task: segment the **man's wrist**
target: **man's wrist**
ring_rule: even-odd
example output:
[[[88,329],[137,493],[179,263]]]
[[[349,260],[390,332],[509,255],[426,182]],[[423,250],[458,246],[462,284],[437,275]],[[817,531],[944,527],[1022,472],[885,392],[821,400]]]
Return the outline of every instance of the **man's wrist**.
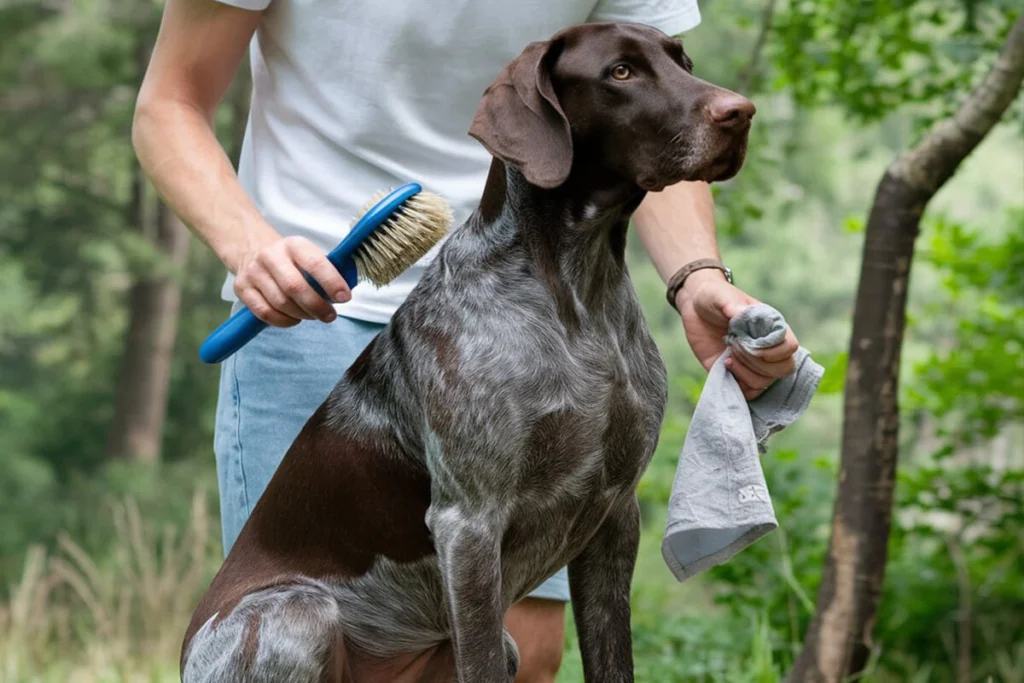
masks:
[[[685,300],[703,284],[709,281],[710,277],[717,277],[731,283],[732,279],[731,271],[717,258],[706,257],[691,261],[682,266],[668,279],[666,293],[668,303],[678,311]]]
[[[258,252],[263,248],[281,239],[280,235],[263,220],[254,220],[242,229],[240,239],[223,240],[215,244],[210,245],[214,252],[230,272],[234,274],[249,260],[254,253]]]
[[[675,295],[674,304],[675,309],[681,312],[685,301],[693,297],[696,292],[704,285],[708,283],[724,282],[728,282],[724,272],[716,268],[707,268],[692,272],[686,279],[682,286],[678,290]]]

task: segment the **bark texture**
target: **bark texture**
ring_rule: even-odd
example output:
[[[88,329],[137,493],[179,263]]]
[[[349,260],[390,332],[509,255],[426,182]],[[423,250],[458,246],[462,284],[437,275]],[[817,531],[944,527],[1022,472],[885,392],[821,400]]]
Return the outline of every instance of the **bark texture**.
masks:
[[[899,421],[898,382],[909,276],[920,219],[930,200],[1003,115],[1019,91],[1024,74],[1024,16],[1017,19],[994,66],[952,117],[936,124],[917,146],[895,159],[880,181],[867,224],[845,387],[841,464],[830,539],[815,615],[806,634],[804,648],[789,677],[791,683],[836,683],[864,669],[872,648],[872,636],[886,564],[896,470]]]

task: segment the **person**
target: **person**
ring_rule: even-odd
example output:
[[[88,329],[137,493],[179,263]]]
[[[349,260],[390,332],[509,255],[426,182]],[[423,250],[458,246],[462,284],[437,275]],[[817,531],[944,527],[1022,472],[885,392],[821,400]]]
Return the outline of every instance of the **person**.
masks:
[[[236,308],[243,304],[272,326],[222,364],[214,443],[218,472],[224,549],[226,554],[294,437],[344,372],[410,292],[437,249],[385,288],[364,285],[351,291],[323,255],[342,238],[358,209],[375,193],[414,180],[449,200],[460,225],[479,201],[490,163],[488,152],[466,134],[484,89],[529,42],[546,39],[565,26],[592,21],[627,21],[652,25],[670,35],[683,34],[701,21],[696,0],[431,0],[168,0],[135,110],[132,141],[144,170],[165,201],[225,265],[228,273],[221,295]],[[667,281],[687,263],[718,258],[712,198],[707,184],[684,182],[648,196],[633,216],[635,228],[661,277]],[[562,658],[568,585],[564,569],[509,611],[506,621],[521,650],[520,683],[553,682]],[[702,268],[689,275],[672,300],[691,348],[706,369],[724,351],[723,336],[730,317],[755,300],[730,284],[721,268]],[[251,107],[237,174],[214,136],[213,115],[249,47],[253,87]],[[797,342],[791,333],[784,345],[761,359],[734,357],[731,368],[749,400],[792,371]],[[300,269],[312,274],[336,303],[326,302],[303,280]]]

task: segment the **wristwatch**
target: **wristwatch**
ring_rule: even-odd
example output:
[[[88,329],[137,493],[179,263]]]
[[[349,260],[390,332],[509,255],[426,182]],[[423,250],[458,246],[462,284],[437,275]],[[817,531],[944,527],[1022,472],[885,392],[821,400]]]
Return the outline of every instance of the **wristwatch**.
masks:
[[[683,287],[686,280],[694,271],[711,268],[721,270],[724,274],[727,281],[731,284],[733,283],[732,271],[717,259],[707,258],[703,258],[688,263],[678,270],[668,281],[666,296],[669,304],[676,311],[675,300],[679,290]]]

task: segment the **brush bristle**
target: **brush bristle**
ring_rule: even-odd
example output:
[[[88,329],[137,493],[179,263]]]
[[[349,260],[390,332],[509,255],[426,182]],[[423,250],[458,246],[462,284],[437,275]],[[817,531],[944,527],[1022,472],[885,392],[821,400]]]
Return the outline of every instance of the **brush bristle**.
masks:
[[[428,252],[448,231],[453,220],[453,215],[448,202],[438,195],[422,191],[408,199],[378,228],[363,242],[353,255],[360,280],[365,279],[380,288],[404,272]],[[386,196],[388,192],[380,192],[368,201],[352,224]]]

